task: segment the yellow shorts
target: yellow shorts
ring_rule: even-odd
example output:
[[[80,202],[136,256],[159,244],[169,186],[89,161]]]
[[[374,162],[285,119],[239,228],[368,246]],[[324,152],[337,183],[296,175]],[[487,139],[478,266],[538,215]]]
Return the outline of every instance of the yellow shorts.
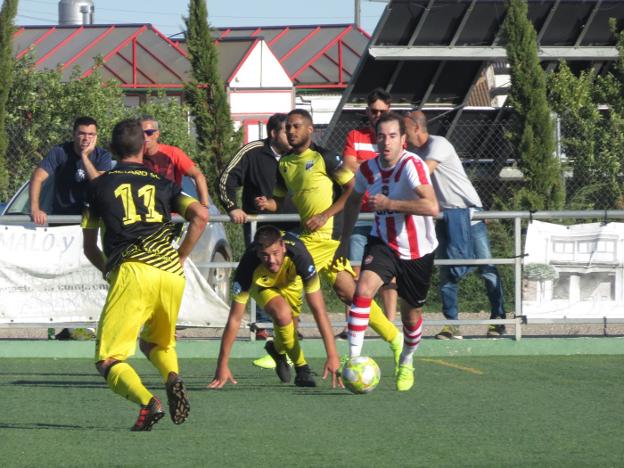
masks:
[[[294,281],[290,282],[286,287],[276,287],[264,288],[260,287],[256,284],[253,285],[250,291],[251,296],[261,308],[265,309],[266,305],[274,298],[278,296],[283,297],[287,302],[291,309],[293,317],[299,316],[301,311],[302,303],[303,284],[301,279],[298,275]]]
[[[316,232],[303,234],[299,237],[310,253],[314,261],[316,269],[320,276],[324,277],[332,286],[335,283],[337,274],[342,271],[348,271],[353,277],[357,277],[347,258],[342,258],[334,261],[334,257],[337,249],[341,242],[333,239],[329,239],[325,236],[320,235]]]
[[[185,278],[139,262],[128,261],[122,263],[111,276],[109,292],[99,322],[97,332],[95,356],[96,362],[111,358],[122,362],[135,353],[138,333],[144,341],[166,348],[175,347],[175,328],[185,284]]]

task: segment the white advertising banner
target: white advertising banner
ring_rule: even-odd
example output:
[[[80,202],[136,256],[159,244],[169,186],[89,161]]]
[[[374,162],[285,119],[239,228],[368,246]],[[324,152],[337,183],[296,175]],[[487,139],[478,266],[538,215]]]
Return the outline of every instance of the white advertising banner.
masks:
[[[82,231],[78,225],[59,227],[31,227],[0,225],[0,326],[13,325],[46,325],[55,326],[78,323],[97,323],[109,285],[104,281],[100,272],[91,265],[82,252]],[[228,307],[214,292],[195,266],[190,260],[185,263],[186,286],[177,325],[223,327],[227,321]]]
[[[523,272],[523,314],[529,318],[624,318],[624,223],[593,223],[567,226],[535,221],[531,221],[527,231]]]

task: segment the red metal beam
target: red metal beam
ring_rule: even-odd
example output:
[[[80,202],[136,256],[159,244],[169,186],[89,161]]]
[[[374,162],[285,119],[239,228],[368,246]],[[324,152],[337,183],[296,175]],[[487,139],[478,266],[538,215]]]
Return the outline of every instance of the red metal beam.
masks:
[[[143,88],[150,89],[156,88],[171,89],[183,89],[184,85],[182,84],[135,84],[137,85],[131,84],[123,84],[119,86],[124,89],[139,89]]]
[[[332,47],[337,43],[341,41],[344,36],[349,33],[354,28],[350,25],[331,41],[309,60],[299,69],[291,76],[293,80],[309,66],[325,53],[328,50]]]
[[[126,57],[126,56],[122,54],[122,51],[119,51],[116,56],[122,59],[128,64],[133,67],[135,66],[135,62],[134,62]],[[143,76],[144,77],[148,80],[155,84],[157,82],[151,78],[144,72],[139,68],[137,67],[136,69],[137,73]],[[136,82],[133,75],[133,83],[137,84],[136,83]]]
[[[25,29],[24,27],[20,27],[19,29],[14,32],[12,38],[14,39],[18,37],[20,35],[25,31]]]
[[[102,59],[104,63],[116,54],[134,39],[144,32],[147,28],[147,26],[143,25],[111,51]],[[96,69],[97,65],[95,65],[83,73],[80,78],[84,78],[91,75],[95,69]]]
[[[286,27],[271,40],[268,44],[271,46],[279,40],[286,34],[290,31],[290,27]]]
[[[184,57],[188,57],[188,53],[184,51],[184,50],[168,37],[163,34],[158,30],[151,25],[150,26],[152,31],[157,35],[163,39],[173,47],[177,51]]]
[[[338,55],[339,79],[339,83],[343,83],[343,65],[342,48],[343,42],[341,39],[338,43]]]
[[[36,40],[32,43],[26,48],[18,53],[16,56],[16,60],[19,60],[37,45],[41,42],[56,30],[56,27],[51,27]],[[20,29],[23,31],[25,28]],[[16,37],[15,35],[14,38]]]
[[[80,26],[63,40],[54,47],[45,55],[35,62],[35,67],[46,61],[50,57],[72,40],[72,39],[83,31],[85,27]]]
[[[135,84],[137,83],[137,57],[136,48],[137,40],[135,37],[132,41],[132,83]],[[121,51],[120,51],[118,55],[121,55]]]
[[[346,88],[347,84],[317,84],[315,85],[295,85],[295,88],[300,89],[342,89]]]
[[[115,28],[115,26],[111,26],[107,29],[79,52],[63,64],[62,69],[65,69],[71,64],[83,55],[92,48],[98,43],[112,32]]]
[[[184,77],[183,77],[170,67],[163,61],[154,54],[137,40],[136,44],[161,65],[171,73],[177,77],[182,81],[184,81]]]
[[[106,69],[118,79],[122,84],[124,83],[124,79],[111,68],[108,65],[104,63],[103,66]]]
[[[251,37],[253,37],[260,33],[262,30],[259,26],[251,35]]]
[[[298,43],[288,51],[285,55],[281,57],[280,62],[284,62],[286,60],[315,35],[319,33],[321,31],[321,27],[317,26],[316,28],[309,33]]]
[[[328,82],[332,82],[332,80],[319,70],[313,65],[310,65],[308,68],[312,69],[315,72]]]

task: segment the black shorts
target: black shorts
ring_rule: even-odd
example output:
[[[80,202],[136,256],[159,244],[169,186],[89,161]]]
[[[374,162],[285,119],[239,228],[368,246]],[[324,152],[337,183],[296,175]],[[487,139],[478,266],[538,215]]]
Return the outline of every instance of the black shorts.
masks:
[[[434,251],[416,260],[401,260],[393,250],[377,237],[370,236],[364,254],[361,270],[369,270],[375,272],[387,284],[396,277],[398,295],[412,307],[420,308],[425,302],[430,285],[434,261]]]

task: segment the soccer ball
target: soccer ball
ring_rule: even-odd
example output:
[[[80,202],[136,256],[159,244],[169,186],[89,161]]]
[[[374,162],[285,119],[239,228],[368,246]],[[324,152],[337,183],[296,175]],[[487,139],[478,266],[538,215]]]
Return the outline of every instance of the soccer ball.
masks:
[[[378,384],[380,380],[381,374],[380,370],[377,364],[372,358],[363,356],[352,358],[345,363],[342,370],[342,374],[343,382],[346,388],[353,393],[358,394],[363,394],[371,392]]]

